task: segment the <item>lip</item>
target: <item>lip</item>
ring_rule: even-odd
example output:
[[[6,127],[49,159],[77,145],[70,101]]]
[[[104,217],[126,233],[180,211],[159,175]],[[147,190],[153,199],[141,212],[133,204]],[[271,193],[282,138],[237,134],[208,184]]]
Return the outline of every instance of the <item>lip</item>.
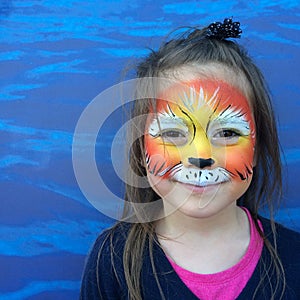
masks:
[[[226,182],[223,182],[215,184],[211,184],[203,186],[196,185],[185,183],[178,181],[175,182],[181,185],[185,188],[189,190],[193,193],[201,194],[207,192],[215,192]]]

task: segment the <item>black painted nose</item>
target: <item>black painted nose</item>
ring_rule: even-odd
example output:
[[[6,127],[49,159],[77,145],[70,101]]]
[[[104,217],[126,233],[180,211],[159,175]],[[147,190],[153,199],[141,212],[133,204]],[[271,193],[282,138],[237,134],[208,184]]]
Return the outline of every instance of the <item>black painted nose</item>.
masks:
[[[189,163],[190,163],[199,168],[203,168],[211,166],[214,164],[214,160],[211,158],[207,159],[197,158],[192,158],[192,157],[188,159]]]

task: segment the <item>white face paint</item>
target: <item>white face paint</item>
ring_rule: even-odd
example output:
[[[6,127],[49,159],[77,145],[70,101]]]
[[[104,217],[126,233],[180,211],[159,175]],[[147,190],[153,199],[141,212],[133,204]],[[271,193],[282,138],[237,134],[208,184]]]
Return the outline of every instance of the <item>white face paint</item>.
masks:
[[[215,119],[210,122],[207,131],[207,135],[210,139],[211,143],[215,145],[224,145],[225,141],[224,139],[220,139],[220,133],[224,134],[224,133],[233,132],[237,135],[229,140],[231,141],[226,140],[226,145],[231,145],[236,144],[240,136],[249,136],[251,133],[255,138],[255,132],[251,132],[250,128],[249,123],[245,117],[245,113],[240,110],[233,109],[229,104],[229,106],[218,115],[217,115]]]
[[[252,109],[248,100],[240,90],[224,81],[220,81],[212,79],[195,79],[195,80],[172,86],[161,92],[158,96],[155,107],[147,120],[144,141],[146,157],[148,179],[156,193],[171,205],[181,205],[180,209],[190,215],[196,215],[194,208],[203,208],[213,202],[212,207],[222,207],[237,200],[248,188],[251,182],[253,174],[253,162],[255,142],[255,126]]]
[[[155,137],[160,136],[163,132],[168,131],[173,129],[176,130],[181,131],[185,134],[187,135],[189,130],[188,129],[187,125],[185,123],[181,118],[176,116],[172,116],[164,112],[158,113],[157,118],[154,118],[148,129],[148,134],[149,134],[153,137]]]
[[[220,167],[208,170],[209,169],[202,169],[190,167],[188,168],[182,165],[177,167],[173,172],[171,170],[171,175],[173,179],[179,182],[193,185],[203,187],[230,181],[231,176],[229,172],[225,169]]]
[[[250,107],[245,97],[233,87],[223,82],[206,80],[189,83],[184,89],[170,89],[158,99],[169,99],[173,101],[157,100],[157,114],[152,114],[146,129],[145,146],[148,169],[151,174],[193,185],[202,186],[221,183],[231,180],[246,180],[251,177],[255,138],[255,129]],[[208,159],[214,163],[208,164],[202,162]]]

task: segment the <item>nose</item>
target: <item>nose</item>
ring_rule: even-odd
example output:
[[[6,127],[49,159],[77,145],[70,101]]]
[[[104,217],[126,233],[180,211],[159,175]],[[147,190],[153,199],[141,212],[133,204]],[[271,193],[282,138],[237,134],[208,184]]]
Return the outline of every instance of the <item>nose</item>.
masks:
[[[197,158],[190,157],[189,159],[188,157],[188,162],[193,165],[199,168],[203,168],[212,166],[215,162],[212,158],[207,159]]]

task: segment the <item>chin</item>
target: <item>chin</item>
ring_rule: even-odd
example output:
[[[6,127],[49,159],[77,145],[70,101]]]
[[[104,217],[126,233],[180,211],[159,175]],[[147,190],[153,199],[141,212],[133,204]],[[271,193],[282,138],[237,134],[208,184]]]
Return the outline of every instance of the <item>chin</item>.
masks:
[[[152,187],[159,196],[163,199],[164,202],[165,216],[178,212],[179,214],[194,218],[207,218],[220,213],[228,208],[236,205],[236,200],[242,196],[249,187],[251,180],[245,181],[229,181],[218,184],[203,186],[202,187],[165,179],[160,179],[155,185],[153,184]],[[153,178],[151,178],[153,182]]]

